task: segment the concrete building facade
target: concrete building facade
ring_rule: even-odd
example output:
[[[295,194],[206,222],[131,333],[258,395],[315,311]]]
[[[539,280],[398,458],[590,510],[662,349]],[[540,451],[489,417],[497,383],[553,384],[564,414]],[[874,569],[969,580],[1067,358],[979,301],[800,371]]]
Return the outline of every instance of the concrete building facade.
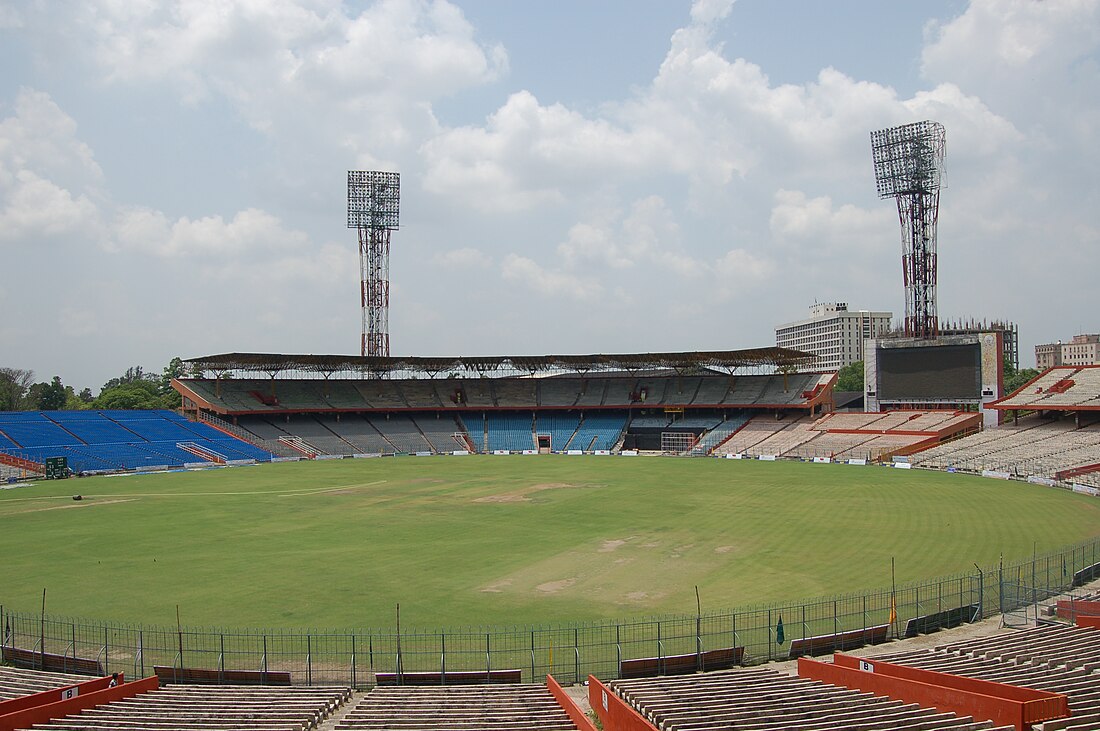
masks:
[[[815,354],[819,358],[811,368],[816,371],[835,371],[847,365],[864,359],[865,341],[877,338],[889,331],[893,316],[891,312],[859,310],[849,310],[846,302],[813,304],[810,308],[810,316],[805,319],[780,325],[775,329],[777,346],[795,349]]]
[[[1042,370],[1061,365],[1100,365],[1100,334],[1082,334],[1074,336],[1068,343],[1058,343],[1035,345],[1035,353],[1037,368]]]

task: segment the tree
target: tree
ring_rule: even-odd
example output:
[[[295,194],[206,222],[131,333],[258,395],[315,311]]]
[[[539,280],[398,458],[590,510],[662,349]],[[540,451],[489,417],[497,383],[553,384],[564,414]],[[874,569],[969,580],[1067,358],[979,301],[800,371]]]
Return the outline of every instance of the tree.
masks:
[[[181,405],[181,397],[171,386],[171,379],[187,376],[188,368],[179,357],[174,357],[160,374],[145,372],[142,366],[129,367],[122,376],[114,378],[105,383],[99,395],[92,403],[92,408],[107,409],[175,409]]]
[[[160,379],[156,374],[145,374],[141,365],[128,368],[123,376],[111,379],[102,386],[101,393],[107,391],[122,385],[127,385],[139,383],[151,383],[155,384],[159,383]]]
[[[153,409],[166,408],[160,396],[155,392],[155,388],[150,388],[140,382],[128,384],[121,384],[109,389],[104,390],[93,402],[93,407],[99,409]]]
[[[37,383],[31,386],[28,393],[31,406],[37,410],[52,411],[63,409],[66,405],[66,389],[59,376],[54,376],[50,383]]]
[[[1003,358],[1003,381],[1004,393],[1009,394],[1025,385],[1025,384],[1039,375],[1039,370],[1031,368],[1017,370],[1009,355],[1006,353]]]
[[[172,380],[189,376],[190,368],[183,363],[181,358],[177,356],[171,359],[169,363],[162,371],[161,396],[166,408],[179,408],[182,404],[182,396],[170,386]]]
[[[87,409],[94,398],[90,389],[84,388],[78,393],[70,386],[65,386],[66,396],[65,410],[80,410]]]
[[[864,388],[864,361],[856,361],[839,369],[838,374],[838,378],[834,390],[844,392],[863,392]]]
[[[0,367],[0,411],[13,411],[25,409],[28,405],[27,400],[28,391],[34,379],[33,371],[6,367]]]

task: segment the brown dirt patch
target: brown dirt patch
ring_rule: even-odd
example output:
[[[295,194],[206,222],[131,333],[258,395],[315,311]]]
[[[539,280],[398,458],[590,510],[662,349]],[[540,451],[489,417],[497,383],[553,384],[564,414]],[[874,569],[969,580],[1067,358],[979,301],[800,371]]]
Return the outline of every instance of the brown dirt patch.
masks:
[[[573,489],[591,487],[597,487],[593,485],[582,485],[570,483],[539,483],[507,493],[503,493],[475,498],[472,502],[481,503],[506,503],[531,502],[530,494],[548,490],[563,489]]]
[[[484,593],[502,593],[506,588],[511,587],[512,581],[507,579],[505,580],[501,580],[482,589],[480,591]]]
[[[8,513],[10,515],[46,511],[88,507],[98,505],[106,505],[130,502],[136,498],[101,500],[98,501],[86,498],[80,501],[72,501],[68,503],[43,507],[33,507]]]
[[[506,503],[531,502],[530,498],[520,493],[505,493],[503,494],[486,496],[474,499],[473,502],[478,503]]]
[[[604,540],[598,550],[599,553],[607,553],[616,551],[619,548],[624,545],[629,541],[633,540],[634,536],[630,536],[624,539],[612,539]]]
[[[576,582],[576,578],[570,578],[544,583],[536,586],[536,590],[542,593],[550,594],[559,592],[572,586]]]

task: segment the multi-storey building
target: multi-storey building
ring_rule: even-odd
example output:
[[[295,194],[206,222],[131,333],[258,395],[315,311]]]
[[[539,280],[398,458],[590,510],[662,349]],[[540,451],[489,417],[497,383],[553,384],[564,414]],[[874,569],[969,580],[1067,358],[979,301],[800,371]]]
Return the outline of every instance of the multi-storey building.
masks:
[[[1082,334],[1074,336],[1068,343],[1059,343],[1035,345],[1035,352],[1037,367],[1041,370],[1060,365],[1095,365],[1100,364],[1100,334]]]
[[[1062,365],[1062,343],[1058,343],[1040,344],[1035,346],[1035,354],[1036,366],[1041,372],[1053,367]]]
[[[811,368],[816,371],[834,371],[850,364],[864,359],[864,342],[881,336],[890,330],[892,313],[883,311],[849,310],[846,302],[814,304],[810,308],[810,318],[784,324],[776,328],[776,342],[778,346],[795,349],[815,354],[819,358]]]

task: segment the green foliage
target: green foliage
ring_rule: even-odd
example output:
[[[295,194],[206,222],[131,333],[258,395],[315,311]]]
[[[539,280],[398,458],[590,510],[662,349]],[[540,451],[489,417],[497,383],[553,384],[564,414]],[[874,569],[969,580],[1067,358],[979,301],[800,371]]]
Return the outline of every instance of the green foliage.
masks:
[[[158,392],[156,385],[137,382],[135,383],[118,385],[104,391],[92,403],[94,409],[155,409],[166,408],[164,401]]]
[[[33,382],[34,376],[33,371],[6,367],[0,367],[0,411],[13,411],[22,410],[29,407],[27,396],[29,388]]]
[[[177,409],[181,404],[181,397],[171,386],[171,379],[189,376],[188,368],[179,357],[173,357],[160,374],[145,372],[141,366],[129,367],[122,376],[113,378],[103,385],[98,397],[94,397],[90,388],[83,388],[78,392],[71,386],[65,386],[57,375],[49,382],[33,383],[34,373],[28,370],[0,367],[0,411],[36,410],[125,409]]]
[[[838,372],[838,379],[836,384],[834,390],[846,392],[863,392],[864,388],[864,361],[857,361],[841,368]]]
[[[181,397],[171,386],[171,379],[184,376],[186,369],[180,357],[174,357],[160,374],[146,373],[141,365],[128,368],[122,376],[114,378],[105,383],[99,395],[93,402],[93,408],[102,409],[175,409],[181,405]]]
[[[1014,365],[1009,355],[1005,354],[1003,360],[1003,379],[1004,395],[1009,394],[1020,388],[1039,375],[1039,371],[1033,368],[1021,369],[1017,370]]]
[[[898,582],[975,570],[971,562],[993,566],[1002,551],[1007,562],[1100,534],[1100,500],[1073,493],[956,474],[797,463],[647,458],[470,456],[461,458],[336,460],[110,479],[100,477],[0,492],[0,581],[7,605],[33,609],[47,586],[53,612],[174,626],[177,602],[187,622],[204,626],[391,627],[396,601],[409,628],[559,621],[695,613],[695,584],[706,611],[890,586],[890,556],[896,556]],[[77,488],[85,498],[78,507],[56,511],[48,506],[71,505]]]
[[[32,409],[44,411],[55,411],[65,408],[66,402],[66,389],[59,376],[54,376],[50,383],[37,383],[31,386],[28,392],[28,400]]]
[[[93,400],[91,390],[87,388],[81,390],[79,394],[75,392],[74,388],[70,386],[65,386],[66,399],[64,408],[67,410],[77,410],[88,409],[90,404]]]

